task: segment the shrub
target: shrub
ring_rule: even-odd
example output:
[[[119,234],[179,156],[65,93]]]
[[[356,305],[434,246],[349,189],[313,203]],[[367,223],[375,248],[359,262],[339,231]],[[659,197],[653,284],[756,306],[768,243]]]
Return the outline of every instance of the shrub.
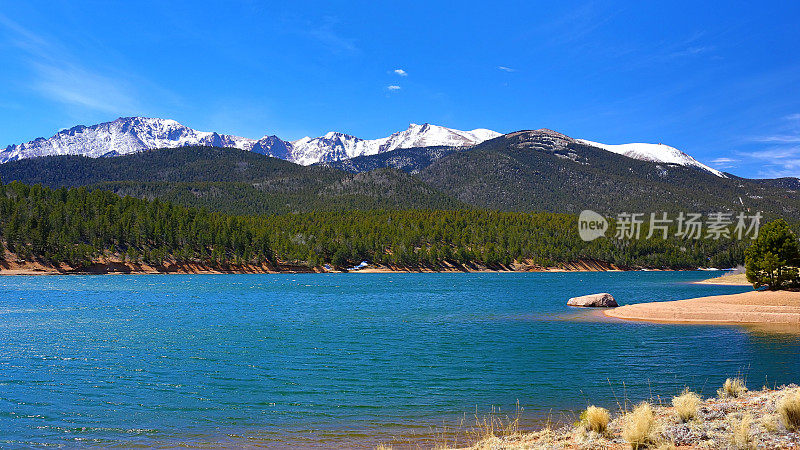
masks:
[[[687,422],[696,417],[698,407],[701,402],[701,398],[696,393],[690,392],[687,387],[681,395],[673,398],[672,403],[679,418],[683,422]]]
[[[789,431],[800,430],[800,389],[795,389],[787,394],[778,402],[777,407],[782,422]]]
[[[654,414],[651,406],[648,402],[643,402],[636,407],[632,412],[626,415],[625,422],[622,432],[622,436],[631,446],[634,450],[646,447],[653,440],[652,437],[654,425]]]
[[[717,391],[719,398],[737,398],[744,394],[747,390],[745,383],[742,379],[738,378],[728,378],[724,383],[721,389]]]
[[[582,425],[588,430],[603,434],[606,430],[610,419],[610,415],[608,410],[603,407],[590,406],[581,414],[582,418]]]

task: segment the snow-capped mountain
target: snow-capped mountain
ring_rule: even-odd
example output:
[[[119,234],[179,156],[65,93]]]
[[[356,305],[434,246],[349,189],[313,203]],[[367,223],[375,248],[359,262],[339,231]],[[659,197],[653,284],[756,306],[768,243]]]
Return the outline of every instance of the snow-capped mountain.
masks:
[[[174,120],[137,117],[127,117],[108,122],[90,126],[79,125],[69,129],[60,131],[49,139],[39,138],[23,144],[9,146],[0,153],[0,163],[19,159],[55,155],[83,155],[91,157],[122,155],[157,148],[200,145],[238,148],[248,150],[255,144],[256,140],[229,135],[222,135],[215,132],[200,132],[184,126]]]
[[[388,137],[371,140],[365,140],[346,134],[335,132],[330,132],[323,136],[315,138],[305,137],[292,143],[293,147],[291,160],[300,164],[306,165],[321,162],[329,162],[361,156],[372,155],[402,148],[433,146],[444,146],[459,147],[475,145],[489,139],[497,137],[502,134],[486,129],[477,129],[470,131],[464,131],[452,129],[426,123],[421,125],[411,123],[406,130],[394,133]]]
[[[0,153],[0,163],[21,159],[54,155],[83,155],[91,157],[116,156],[160,148],[170,148],[196,145],[240,148],[306,165],[321,162],[326,162],[416,146],[465,146],[477,144],[501,134],[490,130],[481,129],[462,131],[428,124],[420,125],[412,124],[408,129],[380,139],[366,140],[338,132],[330,132],[323,136],[315,138],[306,137],[293,142],[285,141],[273,135],[256,140],[242,137],[194,130],[170,119],[129,117],[90,126],[80,125],[57,133],[49,139],[41,138],[22,144],[9,146]]]
[[[595,142],[582,139],[577,139],[578,142],[595,147],[635,159],[659,163],[674,164],[689,167],[694,167],[711,173],[720,177],[727,178],[722,172],[701,163],[687,154],[675,148],[663,144],[635,143],[612,145]]]
[[[81,155],[96,157],[123,155],[152,149],[191,146],[210,146],[238,148],[306,165],[322,162],[331,162],[361,156],[373,155],[397,149],[434,146],[457,147],[471,146],[502,135],[486,128],[464,131],[428,124],[410,124],[406,130],[396,132],[387,137],[369,140],[338,132],[331,132],[316,138],[307,137],[291,142],[285,141],[274,135],[267,135],[258,140],[212,132],[197,131],[170,119],[127,117],[110,122],[89,126],[80,125],[57,133],[48,139],[40,138],[18,145],[10,145],[0,153],[0,163],[21,159],[54,155]],[[682,151],[666,145],[639,143],[611,145],[580,139],[576,140],[550,131],[572,142],[578,142],[636,159],[658,163],[675,164],[697,168],[725,178],[723,173],[699,162]]]

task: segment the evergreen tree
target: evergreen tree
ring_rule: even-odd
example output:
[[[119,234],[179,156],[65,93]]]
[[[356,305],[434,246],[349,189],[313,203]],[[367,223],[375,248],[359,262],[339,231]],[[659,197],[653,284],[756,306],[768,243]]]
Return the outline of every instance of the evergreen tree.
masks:
[[[796,237],[785,220],[780,219],[764,225],[760,230],[757,238],[751,246],[746,250],[745,255],[746,276],[755,288],[765,287],[772,290],[797,286],[799,281],[798,276],[798,266],[800,266],[800,248]]]

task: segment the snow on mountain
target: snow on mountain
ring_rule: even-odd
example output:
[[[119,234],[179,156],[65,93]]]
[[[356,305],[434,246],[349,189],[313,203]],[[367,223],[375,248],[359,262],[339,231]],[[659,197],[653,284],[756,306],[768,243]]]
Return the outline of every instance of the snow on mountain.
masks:
[[[39,138],[23,144],[9,146],[0,153],[0,163],[14,160],[41,156],[58,155],[83,155],[91,157],[122,155],[158,148],[190,146],[194,145],[232,147],[250,150],[257,141],[232,135],[222,135],[215,132],[201,132],[184,126],[174,120],[137,117],[128,117],[90,126],[80,125],[57,133],[49,139]]]
[[[370,155],[396,149],[420,146],[464,146],[473,145],[501,135],[493,131],[484,129],[463,131],[427,124],[411,124],[408,129],[380,139],[366,140],[338,132],[330,132],[323,136],[315,138],[308,137],[292,142],[285,141],[275,136],[265,136],[258,140],[235,136],[194,130],[170,119],[128,117],[90,126],[77,126],[57,133],[49,139],[41,138],[22,144],[9,146],[0,153],[0,163],[20,159],[53,155],[82,155],[93,157],[123,155],[158,148],[168,148],[199,145],[204,146],[231,147],[252,151],[306,165],[321,162],[329,162],[364,155]]]
[[[376,143],[380,143],[379,152],[389,151],[399,148],[406,148],[430,146],[466,146],[473,145],[499,136],[502,134],[486,129],[477,129],[470,131],[462,131],[429,124],[422,125],[412,124],[406,130],[395,133],[386,138],[375,140]]]
[[[0,163],[20,159],[53,155],[82,155],[93,157],[123,155],[151,149],[190,146],[204,146],[233,147],[283,159],[304,165],[342,160],[359,156],[372,155],[402,148],[437,146],[458,147],[471,146],[502,135],[486,128],[464,131],[428,124],[410,124],[408,128],[384,138],[369,140],[338,132],[331,132],[316,138],[305,137],[293,142],[284,141],[276,136],[265,136],[258,140],[235,136],[194,130],[170,119],[129,117],[90,126],[80,125],[57,133],[49,139],[41,138],[22,144],[9,146],[0,153]],[[701,163],[678,149],[662,144],[637,143],[613,145],[578,139],[582,143],[632,158],[651,162],[674,164],[697,168],[725,178],[723,173]]]
[[[726,178],[723,173],[699,162],[687,154],[675,148],[662,144],[636,143],[613,145],[599,143],[582,139],[577,139],[581,143],[606,150],[618,154],[635,159],[659,163],[675,164],[690,167],[694,167],[711,173],[719,177]]]
[[[306,137],[292,143],[293,148],[291,160],[297,163],[305,165],[321,162],[327,162],[367,155],[372,155],[397,149],[428,146],[471,146],[502,135],[489,129],[477,129],[470,131],[457,130],[425,123],[421,125],[411,123],[406,130],[394,133],[388,137],[371,140],[365,140],[346,134],[335,132],[330,132],[321,137],[315,138]]]
[[[290,143],[292,147],[291,155],[289,160],[302,165],[308,165],[320,162],[328,162],[351,158],[351,157],[378,153],[373,141],[365,140],[346,134],[338,132],[328,132],[323,136],[314,138],[306,137]]]
[[[254,143],[250,149],[253,152],[263,154],[269,156],[286,160],[290,160],[292,147],[291,143],[284,141],[276,136],[272,135],[270,136],[265,136]]]

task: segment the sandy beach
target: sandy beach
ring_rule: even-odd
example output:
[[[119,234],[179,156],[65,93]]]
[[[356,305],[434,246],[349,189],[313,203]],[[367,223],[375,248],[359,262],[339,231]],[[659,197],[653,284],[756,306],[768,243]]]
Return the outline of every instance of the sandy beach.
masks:
[[[786,324],[800,326],[800,292],[778,291],[755,291],[738,294],[713,296],[676,301],[644,303],[624,306],[604,311],[605,316],[627,320],[672,323],[718,323],[741,324]]]

